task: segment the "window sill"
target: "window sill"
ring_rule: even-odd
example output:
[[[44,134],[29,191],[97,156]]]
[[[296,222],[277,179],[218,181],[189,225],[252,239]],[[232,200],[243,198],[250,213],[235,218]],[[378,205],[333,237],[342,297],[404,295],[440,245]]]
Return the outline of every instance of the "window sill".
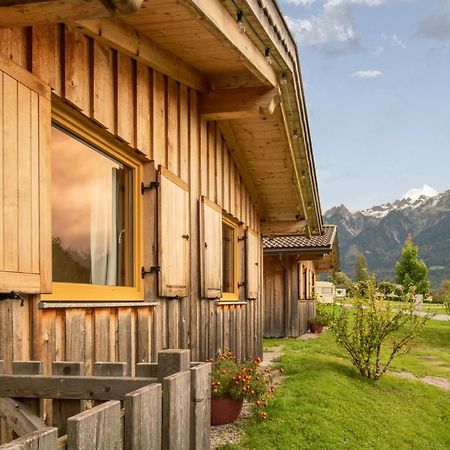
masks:
[[[228,300],[219,300],[214,303],[218,306],[237,306],[246,305],[249,303],[246,301]]]
[[[74,308],[103,308],[124,307],[128,308],[133,307],[151,307],[156,306],[160,303],[156,302],[149,302],[141,301],[139,302],[133,301],[77,301],[73,302],[67,301],[39,301],[39,309],[56,309],[63,308],[61,309]]]

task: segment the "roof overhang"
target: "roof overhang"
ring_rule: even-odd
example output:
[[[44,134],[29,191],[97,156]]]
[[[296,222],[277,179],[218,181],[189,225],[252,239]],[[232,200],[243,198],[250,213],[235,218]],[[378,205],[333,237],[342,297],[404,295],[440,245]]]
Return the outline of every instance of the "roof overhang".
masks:
[[[324,225],[324,235],[309,238],[301,235],[288,235],[272,237],[265,237],[263,240],[263,247],[264,255],[296,255],[301,260],[313,261],[317,272],[334,272],[340,270],[339,247],[338,242],[337,227],[334,225]]]
[[[303,90],[296,45],[274,0],[84,0],[7,0],[0,3],[0,27],[22,26],[41,23],[66,22],[105,44],[202,93],[199,105],[203,120],[217,120],[228,144],[231,153],[263,221],[269,224],[298,221],[306,221],[300,232],[308,235],[321,234],[323,224]],[[237,22],[238,13],[243,18],[245,33]]]

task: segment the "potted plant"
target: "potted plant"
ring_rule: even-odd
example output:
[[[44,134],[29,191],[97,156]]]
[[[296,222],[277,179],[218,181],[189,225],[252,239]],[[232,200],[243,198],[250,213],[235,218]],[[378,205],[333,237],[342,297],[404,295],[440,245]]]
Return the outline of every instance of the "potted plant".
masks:
[[[307,320],[309,328],[311,333],[321,333],[323,332],[323,328],[327,325],[327,317],[321,314],[317,314],[313,317]]]
[[[243,363],[238,363],[236,358],[229,350],[219,354],[215,361],[212,362],[211,386],[211,425],[219,425],[233,422],[238,418],[241,411],[244,400],[248,401],[253,408],[254,414],[261,419],[265,420],[267,416],[263,409],[267,407],[268,397],[274,392],[273,379],[272,373],[270,369],[263,369],[260,367],[261,359],[257,358]]]

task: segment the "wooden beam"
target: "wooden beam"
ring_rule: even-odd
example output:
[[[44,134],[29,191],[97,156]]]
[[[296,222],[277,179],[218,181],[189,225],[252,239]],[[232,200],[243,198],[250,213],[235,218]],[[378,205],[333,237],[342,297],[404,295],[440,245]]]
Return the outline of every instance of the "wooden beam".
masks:
[[[219,128],[229,147],[231,155],[237,167],[239,173],[242,178],[245,185],[261,219],[265,219],[265,206],[256,187],[243,155],[242,151],[231,127],[228,122],[222,120],[219,124]]]
[[[140,35],[134,30],[116,21],[109,19],[98,19],[99,20],[76,21],[75,26],[87,35],[97,40],[101,43],[129,56],[147,66],[152,68],[189,87],[201,92],[206,92],[210,89],[210,85],[206,78],[198,71],[173,54],[161,48],[147,37]]]
[[[214,33],[223,39],[225,39],[229,45],[236,49],[242,56],[243,62],[248,69],[258,77],[263,84],[278,87],[278,76],[273,66],[269,64],[264,55],[264,49],[259,49],[246,34],[240,32],[236,18],[231,16],[220,0],[182,0],[184,4],[193,9],[205,22]]]
[[[23,403],[17,400],[9,398],[0,398],[0,418],[4,418],[9,427],[19,436],[27,434],[42,428],[47,425]]]
[[[266,222],[262,222],[260,231],[263,236],[291,235],[304,234],[305,228],[307,225],[307,220],[296,220],[294,221],[282,221]]]
[[[0,28],[19,27],[48,23],[55,23],[68,20],[78,20],[111,16],[115,13],[113,9],[106,6],[107,3],[100,0],[93,0],[81,2],[78,0],[12,0],[0,1]]]
[[[264,117],[272,115],[276,107],[282,101],[278,90],[274,88],[256,88],[224,89],[211,91],[207,94],[202,96],[200,102],[200,111],[203,117],[207,120],[215,121],[260,117]]]
[[[150,378],[124,377],[99,377],[71,376],[11,375],[0,375],[0,397],[46,398],[57,399],[107,400],[123,400],[126,394],[133,391],[156,382],[156,379]]]
[[[121,14],[131,14],[137,11],[141,7],[143,0],[87,0],[83,1],[77,0],[0,0],[0,28],[18,27],[42,24],[56,23],[65,21],[89,19],[114,16],[117,12]]]

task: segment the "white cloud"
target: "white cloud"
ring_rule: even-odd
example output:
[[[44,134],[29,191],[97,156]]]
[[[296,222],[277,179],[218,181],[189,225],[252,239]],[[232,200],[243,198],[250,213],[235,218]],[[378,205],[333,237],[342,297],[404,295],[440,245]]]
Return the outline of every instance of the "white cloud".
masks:
[[[414,201],[418,199],[419,197],[423,195],[427,197],[433,197],[437,195],[438,195],[438,191],[428,185],[424,184],[421,188],[412,188],[405,193],[401,198],[405,199],[409,198]]]
[[[361,70],[356,72],[351,75],[352,77],[361,78],[375,78],[383,75],[382,71],[371,69],[369,70]]]
[[[284,3],[293,4],[297,6],[311,6],[314,2],[315,4],[317,0],[283,0]]]
[[[446,0],[442,0],[440,6],[429,14],[418,26],[418,34],[424,37],[443,42],[450,41],[450,1]]]
[[[392,37],[392,39],[394,43],[394,45],[405,49],[407,48],[405,44],[400,40],[396,34],[393,34]]]
[[[369,7],[379,6],[383,4],[388,0],[320,0],[321,4],[320,10],[317,14],[302,18],[286,17],[287,22],[298,41],[301,46],[307,46],[316,47],[330,53],[338,53],[356,49],[360,47],[358,34],[353,19],[352,8],[357,5]],[[309,6],[320,1],[318,0],[284,0],[289,3],[304,6]]]

